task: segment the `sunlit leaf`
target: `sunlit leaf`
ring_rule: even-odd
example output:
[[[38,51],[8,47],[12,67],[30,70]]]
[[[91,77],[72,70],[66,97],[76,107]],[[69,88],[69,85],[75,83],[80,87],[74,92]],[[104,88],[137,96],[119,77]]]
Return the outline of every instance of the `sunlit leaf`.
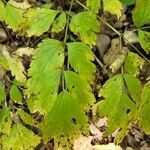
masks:
[[[139,119],[140,117],[139,123],[140,127],[148,134],[150,134],[150,119],[149,115],[150,109],[150,83],[147,83],[144,87],[142,91],[141,100],[142,100],[141,103],[139,111]]]
[[[97,20],[96,16],[92,13],[88,11],[84,11],[84,12],[79,13],[73,16],[70,24],[70,29],[81,38],[82,41],[90,45],[95,45],[96,41],[96,37],[97,37],[96,33],[98,33],[100,29],[100,26],[98,21]]]
[[[25,18],[23,23],[22,26],[25,31],[29,37],[33,36],[34,35],[39,36],[43,34],[44,32],[48,31],[48,30],[53,22],[57,14],[57,11],[52,10],[44,8],[31,8],[33,9],[29,9],[24,15]]]
[[[123,9],[122,6],[122,2],[121,4],[120,0],[103,0],[104,10],[105,11],[109,12],[113,14],[117,15],[118,18],[121,17],[121,10]]]
[[[8,149],[16,150],[31,149],[31,150],[40,143],[40,137],[39,137],[36,135],[30,130],[25,127],[21,124],[19,123],[17,123],[13,125],[9,134],[3,137],[3,146],[4,148],[10,150]]]
[[[86,0],[86,4],[88,8],[90,8],[93,12],[98,13],[98,12],[100,8],[101,3],[100,0]]]
[[[89,81],[93,81],[96,70],[95,65],[91,62],[94,61],[94,56],[90,47],[85,44],[81,42],[73,42],[71,43],[67,43],[68,50],[68,54],[69,62],[71,65],[75,70],[77,72],[86,80]]]
[[[150,16],[149,12],[150,8],[150,0],[136,0],[136,6],[133,12],[133,19],[135,26],[140,27],[144,25],[145,24],[149,24],[150,22]]]
[[[0,85],[0,103],[4,101],[6,96],[5,93],[5,88],[1,82]]]
[[[27,89],[26,93],[28,96],[30,100],[28,100],[28,104],[30,109],[34,112],[38,111],[41,113],[47,113],[51,108],[57,96],[58,88],[60,80],[61,72],[61,68],[64,62],[64,50],[63,45],[60,41],[52,39],[46,39],[41,43],[39,44],[36,53],[34,54],[30,69],[28,74],[30,78],[27,83]],[[36,97],[31,97],[34,96]]]
[[[54,32],[59,32],[63,30],[66,24],[66,15],[63,11],[58,17],[59,18],[56,18],[52,25],[52,27],[51,31]]]
[[[136,77],[138,74],[139,76],[140,71],[140,67],[141,69],[144,62],[144,60],[139,56],[135,53],[132,52],[128,52],[128,54],[125,61],[124,65],[124,69],[126,73],[130,74]]]

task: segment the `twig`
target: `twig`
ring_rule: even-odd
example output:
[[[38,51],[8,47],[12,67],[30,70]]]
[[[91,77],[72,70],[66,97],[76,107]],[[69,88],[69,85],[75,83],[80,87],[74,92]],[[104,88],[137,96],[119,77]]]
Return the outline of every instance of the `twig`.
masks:
[[[1,23],[7,34],[10,40],[16,45],[14,40],[13,39],[6,26],[3,22]]]
[[[147,27],[143,27],[136,29],[130,31],[133,32],[144,29],[150,29],[150,26],[145,26]]]
[[[105,74],[108,72],[104,65],[103,64],[94,53],[94,57],[97,62],[99,65],[103,70]]]

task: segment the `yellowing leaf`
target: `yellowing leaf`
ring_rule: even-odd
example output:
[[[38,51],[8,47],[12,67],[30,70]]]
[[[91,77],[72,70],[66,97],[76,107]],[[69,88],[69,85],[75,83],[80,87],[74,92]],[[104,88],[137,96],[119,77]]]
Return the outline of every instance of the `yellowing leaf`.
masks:
[[[51,39],[46,39],[41,43],[39,44],[36,52],[34,56],[33,55],[33,60],[31,64],[31,67],[28,74],[30,78],[27,83],[27,88],[26,94],[27,94],[29,98],[28,103],[29,107],[33,112],[38,111],[41,113],[47,113],[51,108],[57,96],[58,88],[60,80],[61,72],[61,68],[64,62],[64,52],[63,43],[57,40]],[[34,96],[36,97],[32,97],[32,95]]]
[[[35,51],[34,48],[26,47],[22,48],[24,47],[20,48],[19,48],[13,53],[14,55],[22,57],[24,55],[30,56],[34,54]]]
[[[56,143],[62,140],[64,143],[63,138],[66,137],[64,138],[70,137],[74,137],[77,133],[77,136],[80,132],[80,129],[84,126],[86,126],[87,120],[87,118],[84,113],[80,105],[77,101],[69,92],[65,91],[64,91],[60,93],[52,109],[45,118],[43,122],[43,123],[40,124],[40,127],[43,132],[43,137],[46,142],[49,139],[55,138],[54,139]]]
[[[34,125],[34,120],[31,115],[27,113],[21,109],[20,110],[19,108],[18,113],[20,117],[23,121],[24,122],[27,124],[32,125]]]
[[[90,88],[90,86],[87,81],[86,81],[79,76],[81,75],[78,75],[78,74],[71,71],[65,71],[65,77],[66,85],[71,94],[74,96],[83,107],[83,108],[88,109],[92,106],[93,102],[94,104],[95,99]]]
[[[0,130],[2,134],[5,134],[9,133],[11,125],[11,118],[9,109],[3,108],[4,109],[0,109]],[[0,139],[1,137],[3,135],[0,135]],[[0,142],[1,144],[1,139]]]
[[[29,1],[17,2],[13,0],[9,0],[9,4],[14,6],[14,7],[26,10],[27,9],[31,7],[31,5],[27,2]]]
[[[111,13],[117,15],[118,18],[121,17],[121,16],[122,2],[121,4],[120,0],[103,0],[103,5],[104,11],[106,11]]]
[[[150,109],[150,83],[147,83],[144,87],[142,91],[141,100],[142,100],[141,103],[139,111],[139,117],[140,119],[139,124],[142,129],[143,129],[146,134],[150,134],[150,119],[149,115]]]
[[[100,92],[100,94],[106,99],[102,101],[101,101],[99,106],[98,109],[99,115],[102,117],[107,116],[108,118],[108,126],[105,132],[105,135],[108,135],[112,133],[117,129],[121,129],[118,134],[116,138],[116,141],[119,142],[122,140],[126,133],[128,128],[129,122],[133,121],[135,119],[137,106],[138,106],[140,101],[141,85],[139,80],[130,75],[117,75],[107,81],[104,85]]]
[[[23,67],[21,60],[14,56],[11,56],[7,50],[5,46],[3,46],[1,53],[2,53],[0,57],[0,65],[5,69],[9,71],[11,71],[12,75],[16,77],[14,78],[21,83],[23,83],[23,85],[26,81],[25,73],[24,69],[24,65]]]
[[[136,6],[133,12],[133,20],[136,27],[140,27],[144,25],[145,24],[149,24],[150,22],[150,16],[149,12],[150,8],[150,0],[136,0]]]
[[[90,82],[94,80],[94,75],[96,71],[96,69],[95,65],[91,62],[94,61],[94,58],[91,48],[85,44],[81,42],[73,42],[71,43],[67,43],[68,51],[68,56],[70,65],[74,68],[75,71],[79,73],[82,77],[83,78],[88,81]]]
[[[33,150],[35,146],[37,146],[40,142],[40,136],[39,138],[36,134],[35,136],[34,133],[25,127],[21,124],[19,123],[17,123],[13,125],[9,134],[3,137],[2,142],[3,140],[3,147],[8,150],[10,149],[15,150],[23,150],[28,149]]]
[[[20,9],[15,7],[8,3],[6,6],[5,11],[5,18],[4,19],[9,28],[10,28],[14,31],[17,31],[19,29],[19,25],[22,23],[23,19],[23,11]]]
[[[22,26],[29,37],[30,37],[34,35],[39,36],[43,34],[44,32],[48,31],[48,30],[53,22],[57,14],[57,11],[52,10],[44,8],[33,8],[29,10],[24,14],[25,19],[22,25]]]
[[[135,78],[138,74],[139,76],[140,71],[140,67],[141,69],[144,62],[142,58],[135,53],[131,52],[128,52],[128,54],[125,61],[124,65],[124,69],[126,73],[133,75]]]
[[[138,34],[139,36],[140,43],[142,47],[147,53],[150,52],[150,32],[146,32],[146,31],[139,30]]]
[[[100,2],[101,4],[100,0],[86,0],[86,4],[88,8],[91,8],[89,9],[96,13],[98,13],[98,12],[100,8],[100,4],[101,6]]]
[[[17,87],[16,85],[12,85],[10,89],[10,96],[11,100],[15,101],[13,102],[18,102],[18,103],[22,102],[22,96],[20,91]]]
[[[99,32],[100,28],[99,22],[97,20],[96,16],[92,13],[88,11],[84,11],[84,12],[79,13],[73,16],[71,21],[70,26],[71,31],[78,35],[79,37],[80,35],[81,40],[86,43],[90,45],[90,46],[95,45],[96,41],[97,34],[95,33]]]
[[[59,18],[56,18],[52,25],[52,27],[51,31],[54,32],[59,32],[63,30],[66,24],[66,15],[63,11],[58,17]]]

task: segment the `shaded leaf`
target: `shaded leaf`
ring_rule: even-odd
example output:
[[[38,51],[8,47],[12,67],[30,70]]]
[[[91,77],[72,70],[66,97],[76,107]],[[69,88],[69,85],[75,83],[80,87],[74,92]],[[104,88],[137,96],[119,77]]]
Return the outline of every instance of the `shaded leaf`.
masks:
[[[42,129],[43,133],[43,137],[45,141],[54,138],[56,142],[61,141],[65,135],[65,138],[71,136],[69,137],[74,137],[77,133],[77,136],[80,132],[80,129],[84,126],[86,126],[87,120],[87,118],[84,113],[80,105],[77,101],[69,92],[65,91],[64,91],[60,93],[52,109],[45,118],[45,119],[42,124],[41,122],[40,128]]]
[[[87,81],[83,80],[78,74],[71,71],[65,71],[64,76],[65,74],[65,77],[66,85],[71,94],[74,96],[83,107],[84,108],[87,110],[92,106],[93,102],[94,104],[95,99],[92,93],[90,86]]]
[[[6,6],[5,11],[5,15],[4,19],[9,28],[10,28],[14,31],[17,31],[19,29],[19,25],[23,22],[23,11],[21,9],[17,8],[12,5],[8,3]]]
[[[137,1],[135,0],[119,0],[126,6],[128,6],[133,4]]]
[[[25,123],[30,125],[34,125],[34,120],[31,115],[27,113],[21,109],[20,110],[19,108],[18,113],[20,117]]]
[[[130,122],[134,120],[136,116],[136,111],[137,107],[139,104],[140,100],[141,86],[139,80],[130,75],[126,75],[128,74],[124,75],[117,75],[107,81],[104,85],[100,92],[101,95],[106,99],[99,103],[100,104],[98,108],[99,115],[102,117],[107,116],[108,118],[108,126],[105,132],[105,135],[108,135],[112,133],[117,129],[121,129],[118,134],[116,138],[116,140],[119,144],[123,138],[125,136]]]
[[[13,102],[18,102],[18,103],[22,102],[22,96],[20,91],[16,85],[12,85],[10,89],[10,96],[11,100],[15,101]]]

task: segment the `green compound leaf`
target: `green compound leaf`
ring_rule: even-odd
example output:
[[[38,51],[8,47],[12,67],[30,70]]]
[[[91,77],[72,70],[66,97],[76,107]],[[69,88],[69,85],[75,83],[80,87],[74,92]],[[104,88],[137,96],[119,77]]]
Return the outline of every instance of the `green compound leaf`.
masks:
[[[149,83],[145,84],[145,85],[142,91],[141,100],[142,100],[141,103],[139,111],[139,119],[140,117],[139,124],[142,129],[143,129],[146,134],[150,134],[150,119],[149,115],[150,109],[150,83]]]
[[[46,142],[50,137],[50,139],[54,138],[56,143],[62,140],[62,142],[64,142],[63,138],[72,137],[72,138],[80,133],[80,129],[87,124],[87,118],[82,109],[80,105],[76,99],[68,92],[66,91],[64,91],[59,94],[55,103],[53,107],[46,117],[45,116],[45,120],[40,125],[40,127],[43,132],[43,137]]]
[[[22,101],[22,96],[20,91],[16,85],[12,85],[10,89],[10,96],[11,100],[13,100],[15,102],[21,103]]]
[[[81,42],[73,42],[71,43],[67,43],[68,51],[68,56],[70,65],[74,68],[74,70],[80,74],[81,77],[90,82],[94,80],[94,75],[96,71],[96,69],[95,65],[91,62],[94,61],[94,58],[91,48],[85,44]]]
[[[136,0],[136,6],[133,12],[133,20],[136,27],[140,27],[146,24],[149,24],[150,22],[150,12],[149,14],[150,6],[150,0]]]
[[[5,136],[3,136],[3,140],[2,138],[4,150],[6,149],[7,150],[11,149],[12,150],[23,150],[27,149],[34,150],[34,147],[38,145],[40,142],[40,136],[39,138],[36,134],[35,136],[34,133],[19,123],[17,123],[13,125],[9,134]]]
[[[57,32],[55,33],[62,31],[64,28],[66,24],[66,14],[64,12],[60,12],[62,13],[57,17],[59,18],[56,18],[52,25],[52,29],[50,30],[53,32]]]
[[[2,84],[1,82],[0,85],[0,103],[2,103],[5,99],[5,95],[6,97],[5,93],[5,89],[3,85]]]
[[[26,94],[27,94],[29,98],[28,103],[30,109],[34,112],[38,111],[41,113],[47,113],[51,108],[57,96],[58,88],[60,80],[61,73],[61,69],[64,62],[64,50],[63,43],[57,40],[51,39],[46,39],[41,43],[39,44],[36,52],[33,58],[31,65],[31,67],[28,74],[30,78],[27,83],[27,89]]]
[[[4,19],[9,28],[10,28],[14,31],[17,31],[18,30],[20,25],[23,21],[23,11],[20,9],[13,6],[9,4],[7,4],[5,8],[5,15]]]
[[[95,45],[97,34],[95,33],[99,32],[100,28],[99,22],[97,20],[96,16],[92,13],[88,11],[84,11],[84,12],[79,13],[73,16],[71,21],[70,26],[71,31],[78,35],[79,37],[80,35],[81,40],[86,43],[90,45],[90,46]]]
[[[130,52],[129,51],[125,61],[124,66],[124,68],[125,72],[129,74],[134,76],[134,77],[138,76],[140,72],[140,68],[142,68],[143,63],[144,65],[144,60],[139,56],[135,53]]]
[[[48,31],[48,30],[53,22],[58,12],[56,11],[44,8],[31,8],[33,9],[29,9],[24,15],[25,18],[23,23],[22,26],[29,37],[33,36],[34,35],[39,36],[43,34],[44,32]]]
[[[121,129],[118,134],[116,138],[117,143],[121,142],[121,141],[126,134],[128,127],[130,122],[135,119],[136,115],[137,104],[138,105],[139,105],[140,99],[141,89],[141,85],[139,80],[130,75],[126,75],[117,75],[107,81],[104,85],[100,92],[101,95],[106,99],[99,103],[98,112],[101,118],[102,117],[107,116],[108,118],[108,126],[105,132],[105,136],[106,135],[112,134],[116,129]]]
[[[121,4],[120,0],[103,0],[103,5],[104,11],[106,11],[111,13],[117,15],[118,18],[121,17],[121,9],[123,9],[122,6],[122,2]]]
[[[90,88],[90,87],[89,83],[81,78],[80,75],[71,71],[65,71],[64,76],[65,74],[65,77],[66,85],[71,94],[74,96],[83,107],[83,108],[88,109],[89,109],[92,104],[94,103],[95,99]]]
[[[150,52],[150,32],[146,32],[146,31],[139,30],[138,34],[140,42],[140,43],[142,47],[147,53]]]
[[[86,0],[86,6],[91,10],[96,13],[98,13],[99,10],[101,5],[100,2],[101,4],[100,0]]]

